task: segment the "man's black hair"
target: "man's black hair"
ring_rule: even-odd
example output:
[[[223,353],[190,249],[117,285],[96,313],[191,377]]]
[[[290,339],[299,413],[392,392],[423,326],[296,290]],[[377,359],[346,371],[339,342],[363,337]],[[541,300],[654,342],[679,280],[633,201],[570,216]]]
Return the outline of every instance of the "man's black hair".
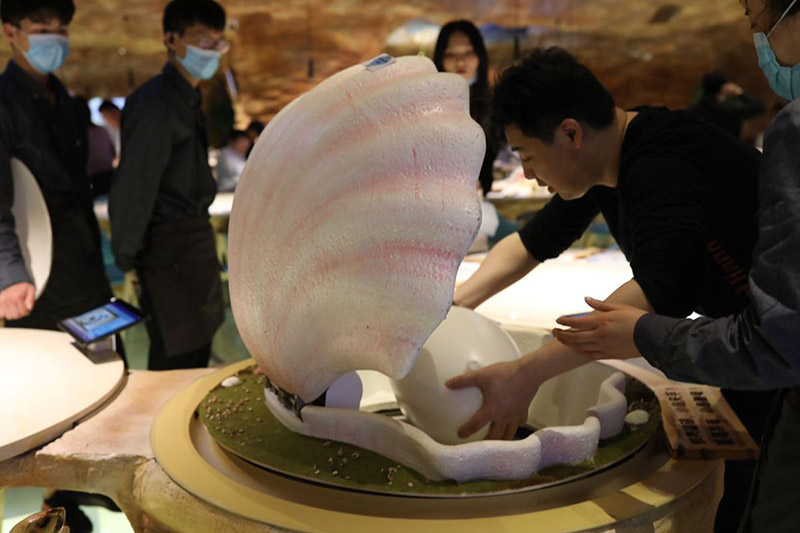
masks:
[[[546,143],[552,143],[556,127],[567,117],[584,123],[595,129],[608,128],[614,120],[615,102],[611,95],[586,66],[582,65],[569,52],[557,47],[535,49],[503,72],[495,86],[492,101],[492,119],[495,126],[501,129],[515,124],[525,136],[538,138]]]
[[[246,129],[247,132],[251,132],[257,135],[261,134],[265,127],[264,123],[258,120],[254,120],[249,123]]]
[[[70,24],[76,9],[72,0],[0,0],[0,18],[3,23],[9,23],[18,27],[24,18],[29,18],[34,21],[39,22],[45,22],[52,18],[58,18],[65,25]]]
[[[187,28],[196,24],[201,24],[218,31],[224,31],[226,20],[226,13],[220,4],[213,0],[172,0],[165,8],[163,19],[163,33],[172,32],[182,35]]]
[[[729,80],[724,75],[717,71],[713,71],[703,75],[701,82],[702,91],[704,96],[714,97]]]
[[[113,111],[120,111],[119,107],[111,101],[109,100],[103,100],[99,107],[99,110],[102,114],[102,112]]]

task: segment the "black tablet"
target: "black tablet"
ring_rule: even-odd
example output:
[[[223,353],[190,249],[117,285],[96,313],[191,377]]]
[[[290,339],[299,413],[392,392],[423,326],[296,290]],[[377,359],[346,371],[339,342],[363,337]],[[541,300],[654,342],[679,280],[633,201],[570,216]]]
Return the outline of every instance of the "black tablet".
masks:
[[[142,321],[144,317],[140,310],[123,301],[113,298],[109,303],[74,317],[66,319],[58,323],[58,327],[70,334],[82,345],[87,345],[99,341],[138,323]]]

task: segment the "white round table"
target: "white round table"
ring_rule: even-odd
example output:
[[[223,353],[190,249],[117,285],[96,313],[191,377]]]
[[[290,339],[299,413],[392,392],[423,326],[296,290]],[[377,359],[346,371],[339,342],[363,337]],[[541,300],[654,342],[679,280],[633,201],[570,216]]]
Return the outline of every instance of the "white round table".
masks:
[[[592,311],[583,298],[588,295],[601,300],[606,298],[621,285],[634,277],[627,261],[621,251],[613,250],[582,258],[577,256],[580,250],[569,249],[557,258],[544,262],[520,280],[487,300],[477,307],[475,311],[497,322],[511,335],[524,355],[541,347],[541,332],[549,332],[558,325],[556,320],[559,316]],[[457,285],[464,283],[480,267],[480,261],[468,258],[460,266],[457,278]],[[642,357],[629,362],[661,377],[663,373],[653,367]]]
[[[94,355],[91,359],[71,344],[72,339],[67,333],[16,328],[0,328],[0,424],[0,462],[30,450],[58,437],[111,398],[124,381],[125,374],[124,363],[116,353],[108,352]]]

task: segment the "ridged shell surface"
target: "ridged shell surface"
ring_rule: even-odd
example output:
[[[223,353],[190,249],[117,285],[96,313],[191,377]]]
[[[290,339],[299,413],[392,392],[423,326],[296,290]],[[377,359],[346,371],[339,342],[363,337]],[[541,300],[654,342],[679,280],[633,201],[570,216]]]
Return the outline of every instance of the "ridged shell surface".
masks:
[[[251,154],[236,191],[229,227],[229,273],[231,301],[236,324],[247,348],[273,382],[309,402],[319,396],[336,378],[353,370],[373,369],[399,380],[409,372],[423,343],[447,314],[452,298],[457,268],[472,243],[481,221],[476,183],[486,147],[482,128],[469,117],[469,89],[461,75],[438,73],[430,60],[422,57],[403,57],[373,72],[358,64],[329,78],[282,110],[265,129]]]

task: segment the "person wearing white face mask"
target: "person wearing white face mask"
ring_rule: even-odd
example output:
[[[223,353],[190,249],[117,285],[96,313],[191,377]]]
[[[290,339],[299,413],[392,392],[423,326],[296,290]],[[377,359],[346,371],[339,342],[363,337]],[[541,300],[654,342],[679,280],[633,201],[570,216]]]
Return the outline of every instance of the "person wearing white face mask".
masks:
[[[789,102],[772,121],[766,132],[759,184],[759,235],[749,279],[751,303],[738,315],[714,319],[681,320],[643,312],[632,307],[587,300],[598,312],[584,319],[560,318],[559,323],[572,329],[554,331],[559,340],[577,351],[594,359],[644,357],[672,378],[746,390],[781,389],[762,442],[758,468],[751,492],[750,503],[740,530],[749,532],[800,531],[800,344],[800,140],[800,2],[796,0],[750,0],[743,3],[753,31],[759,65],[774,92]]]
[[[210,355],[211,338],[223,320],[223,307],[214,235],[209,222],[208,209],[216,193],[216,184],[208,164],[208,143],[198,83],[214,76],[228,44],[223,38],[226,17],[224,9],[214,0],[173,0],[165,8],[163,20],[164,41],[169,57],[162,72],[141,86],[128,97],[121,120],[121,159],[111,186],[109,202],[113,252],[118,266],[125,272],[136,270],[142,291],[140,301],[143,311],[152,317],[147,323],[150,340],[149,369],[156,370],[207,366]]]

